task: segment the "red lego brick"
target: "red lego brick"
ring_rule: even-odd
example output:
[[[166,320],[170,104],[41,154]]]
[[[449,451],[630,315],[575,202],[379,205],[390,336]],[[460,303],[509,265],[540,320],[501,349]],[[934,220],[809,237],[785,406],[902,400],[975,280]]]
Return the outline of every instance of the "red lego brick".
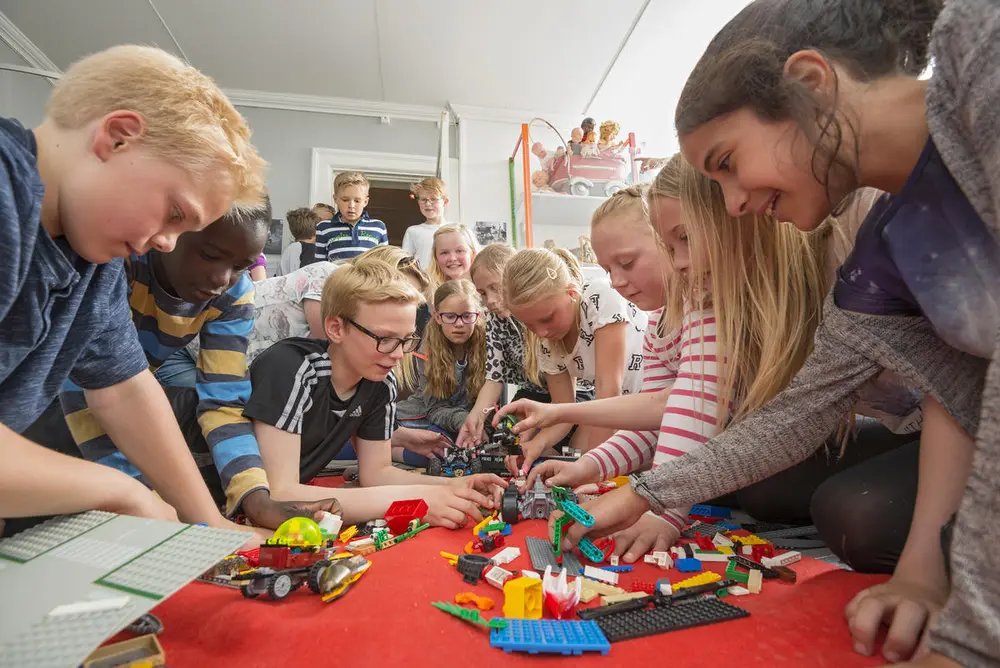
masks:
[[[655,593],[655,586],[653,583],[646,581],[635,581],[630,585],[629,591],[634,592],[644,592],[651,595]]]
[[[699,548],[703,550],[714,551],[718,548],[713,542],[711,538],[705,535],[700,534],[696,534],[694,539]]]
[[[766,545],[762,544],[760,545],[752,545],[751,548],[752,552],[751,557],[753,561],[760,562],[763,557],[774,557],[774,549],[772,545],[768,544]]]
[[[394,535],[399,536],[407,532],[410,521],[414,519],[422,519],[428,511],[428,507],[425,501],[421,499],[405,500],[393,502],[389,507],[384,516],[390,532]]]

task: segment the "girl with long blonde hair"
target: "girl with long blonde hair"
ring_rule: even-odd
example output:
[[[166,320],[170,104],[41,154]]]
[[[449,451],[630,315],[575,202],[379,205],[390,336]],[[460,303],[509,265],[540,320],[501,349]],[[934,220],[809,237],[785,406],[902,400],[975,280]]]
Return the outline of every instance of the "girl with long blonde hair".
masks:
[[[424,429],[446,434],[452,441],[456,438],[485,380],[485,320],[481,317],[483,309],[474,285],[469,280],[449,280],[435,290],[431,321],[427,325],[422,352],[416,359],[417,378],[417,391],[407,399],[397,404],[397,419],[401,425],[414,429]]]
[[[471,265],[477,255],[477,246],[470,230],[465,224],[444,224],[435,231],[433,238],[433,259],[428,273],[434,286],[438,286],[449,280],[468,279]]]

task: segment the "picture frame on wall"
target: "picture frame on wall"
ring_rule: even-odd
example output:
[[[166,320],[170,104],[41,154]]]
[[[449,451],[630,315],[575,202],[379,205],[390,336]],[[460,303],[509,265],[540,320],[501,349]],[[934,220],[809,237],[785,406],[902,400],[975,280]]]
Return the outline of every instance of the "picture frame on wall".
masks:
[[[281,255],[283,248],[283,221],[280,219],[272,219],[268,231],[268,237],[263,251],[265,255]]]
[[[477,244],[481,247],[494,243],[508,243],[507,230],[507,222],[476,221],[473,230],[476,238]]]

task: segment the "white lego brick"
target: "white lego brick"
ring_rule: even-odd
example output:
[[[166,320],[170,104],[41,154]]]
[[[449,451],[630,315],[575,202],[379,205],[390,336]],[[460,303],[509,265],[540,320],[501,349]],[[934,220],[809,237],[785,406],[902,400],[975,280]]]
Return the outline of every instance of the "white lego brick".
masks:
[[[686,553],[682,548],[674,546],[670,548],[669,553],[670,556],[676,559],[681,558],[686,558]]]
[[[729,587],[728,588],[728,594],[735,596],[745,596],[750,594],[751,592],[747,589],[741,586],[734,585]]]
[[[595,579],[611,585],[618,585],[619,574],[614,572],[604,570],[587,565],[584,569],[584,576],[588,578]]]
[[[762,587],[762,572],[758,570],[754,569],[749,571],[748,588],[751,594],[760,594]]]
[[[714,537],[712,542],[717,546],[721,546],[732,547],[734,542],[721,533],[717,533]]]
[[[656,564],[658,561],[657,557],[651,553],[644,555],[643,559],[645,563]]]
[[[663,583],[659,585],[659,590],[660,594],[667,596],[672,595],[673,591],[672,585],[669,583]]]
[[[717,562],[724,563],[728,562],[728,556],[722,553],[701,551],[696,553],[695,557],[700,561],[705,562]]]
[[[789,551],[775,557],[763,557],[761,560],[762,565],[771,568],[778,566],[787,566],[801,560],[801,554],[796,551]]]
[[[492,566],[484,573],[484,578],[488,583],[502,591],[505,583],[506,582],[514,577],[511,572],[497,566]]]
[[[522,569],[521,572],[523,576],[539,580],[543,579],[541,575],[535,571],[527,569]]]
[[[668,552],[661,551],[652,552],[654,559],[653,563],[657,565],[662,569],[669,569],[673,567],[673,560]]]
[[[613,554],[610,558],[610,565],[613,566],[618,566],[620,562],[619,556]]]
[[[491,557],[491,559],[495,565],[503,565],[511,562],[516,559],[522,554],[518,547],[506,547]]]
[[[84,601],[61,605],[55,608],[48,613],[48,617],[60,617],[93,613],[114,610],[118,610],[129,604],[129,596],[122,596],[88,601]]]
[[[374,545],[374,539],[371,537],[366,537],[360,539],[351,541],[348,545],[348,547],[362,547],[368,545]]]
[[[339,534],[343,524],[342,518],[338,515],[333,514],[325,511],[321,511],[322,515],[322,519],[318,524],[321,530],[330,535]]]
[[[753,550],[752,551],[752,546],[748,545],[743,545],[740,551],[743,555],[748,556],[752,556]]]

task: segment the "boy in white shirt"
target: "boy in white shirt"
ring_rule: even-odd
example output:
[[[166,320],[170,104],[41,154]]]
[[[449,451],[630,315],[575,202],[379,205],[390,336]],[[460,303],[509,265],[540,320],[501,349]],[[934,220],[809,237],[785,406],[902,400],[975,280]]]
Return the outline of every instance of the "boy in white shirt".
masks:
[[[436,177],[428,177],[417,183],[412,185],[410,189],[413,197],[417,200],[421,213],[426,218],[424,223],[413,225],[406,229],[401,245],[404,251],[413,255],[417,260],[419,267],[426,272],[433,262],[433,241],[435,232],[444,222],[444,209],[448,202],[446,187],[443,181]]]
[[[315,257],[316,228],[322,218],[313,210],[308,208],[299,208],[286,212],[286,222],[295,241],[288,246],[282,253],[279,264],[278,276],[287,275],[320,259]]]

